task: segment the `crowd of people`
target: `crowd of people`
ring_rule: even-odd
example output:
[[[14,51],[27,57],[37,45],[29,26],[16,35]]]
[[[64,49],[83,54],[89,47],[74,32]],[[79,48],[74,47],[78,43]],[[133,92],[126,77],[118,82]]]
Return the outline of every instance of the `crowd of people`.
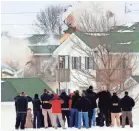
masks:
[[[82,91],[81,96],[80,95],[78,90],[77,90],[73,93],[67,95],[66,92],[62,92],[60,95],[51,93],[45,89],[44,88],[44,92],[39,99],[39,94],[35,94],[33,99],[32,97],[26,96],[24,92],[23,92],[18,96],[15,97],[16,120],[15,128],[18,129],[32,128],[40,128],[42,127],[47,128],[52,127],[56,129],[61,126],[64,130],[67,124],[68,128],[73,127],[80,129],[82,128],[90,128],[94,126],[98,126],[103,127],[105,124],[107,127],[111,126],[111,127],[115,126],[115,120],[118,127],[120,127],[124,128],[126,124],[131,126],[129,127],[133,127],[132,116],[132,109],[135,105],[135,103],[133,99],[129,96],[127,90],[124,97],[120,99],[116,93],[111,94],[109,91],[100,91],[97,93],[94,92],[92,86],[88,86],[90,87],[86,90]],[[32,109],[28,108],[28,102],[32,102],[33,106],[33,116],[32,113]]]

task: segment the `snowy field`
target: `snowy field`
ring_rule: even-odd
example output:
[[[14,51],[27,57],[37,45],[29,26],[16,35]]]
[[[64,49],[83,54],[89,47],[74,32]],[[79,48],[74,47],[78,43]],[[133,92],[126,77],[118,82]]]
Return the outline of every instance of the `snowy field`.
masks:
[[[14,103],[12,102],[2,102],[1,105],[1,129],[2,127],[1,131],[14,131],[15,129],[14,130],[15,120],[15,110]],[[138,131],[139,129],[139,108],[135,109],[133,111],[133,116],[134,128],[130,129],[129,127],[124,128],[124,129],[116,127],[115,128],[107,127],[99,128],[101,127],[93,127],[90,129],[81,129],[81,131],[93,131],[91,130],[99,131],[97,130],[109,131],[117,129],[120,130],[125,130],[127,131],[127,129],[134,130]],[[80,129],[72,128],[68,128],[65,130],[70,131],[77,131]],[[37,131],[37,129],[30,129],[25,130],[28,131]],[[30,102],[29,107],[32,108],[32,104]],[[39,130],[49,130],[47,129],[41,128],[43,129],[38,129]],[[50,130],[54,130],[56,129],[50,128],[48,129]],[[58,131],[60,131],[64,129],[60,129],[59,127]]]

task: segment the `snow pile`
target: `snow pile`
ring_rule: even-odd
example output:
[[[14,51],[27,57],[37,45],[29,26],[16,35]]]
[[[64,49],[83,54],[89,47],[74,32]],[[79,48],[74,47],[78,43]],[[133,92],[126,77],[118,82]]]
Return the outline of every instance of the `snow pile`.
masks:
[[[124,24],[124,26],[127,26],[128,28],[135,24],[135,22],[131,22],[131,23]]]
[[[120,30],[117,32],[133,32],[135,31],[127,30]]]
[[[124,43],[118,43],[116,44],[126,45],[124,44],[128,45],[132,43],[131,42],[128,42]]]

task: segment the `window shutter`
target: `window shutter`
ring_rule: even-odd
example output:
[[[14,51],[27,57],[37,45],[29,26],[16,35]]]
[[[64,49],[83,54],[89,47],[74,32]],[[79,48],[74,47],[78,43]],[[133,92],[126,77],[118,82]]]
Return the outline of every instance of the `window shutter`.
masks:
[[[72,69],[74,69],[74,57],[72,57]]]
[[[87,59],[86,61],[87,58],[85,56],[85,71],[87,68]]]
[[[93,69],[93,65],[94,67],[93,63],[94,63],[93,57],[89,57],[89,69]]]
[[[79,58],[79,70],[81,70],[81,55]]]

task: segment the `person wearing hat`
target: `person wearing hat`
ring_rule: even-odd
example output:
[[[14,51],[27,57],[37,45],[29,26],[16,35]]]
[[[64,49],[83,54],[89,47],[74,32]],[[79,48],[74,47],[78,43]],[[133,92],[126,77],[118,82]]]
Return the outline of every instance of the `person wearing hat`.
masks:
[[[50,101],[50,103],[52,106],[53,120],[53,125],[56,130],[58,126],[57,123],[57,117],[59,121],[62,128],[65,129],[64,122],[62,116],[62,105],[64,102],[65,101],[61,100],[59,96],[58,95],[57,93],[54,97],[54,99]]]

